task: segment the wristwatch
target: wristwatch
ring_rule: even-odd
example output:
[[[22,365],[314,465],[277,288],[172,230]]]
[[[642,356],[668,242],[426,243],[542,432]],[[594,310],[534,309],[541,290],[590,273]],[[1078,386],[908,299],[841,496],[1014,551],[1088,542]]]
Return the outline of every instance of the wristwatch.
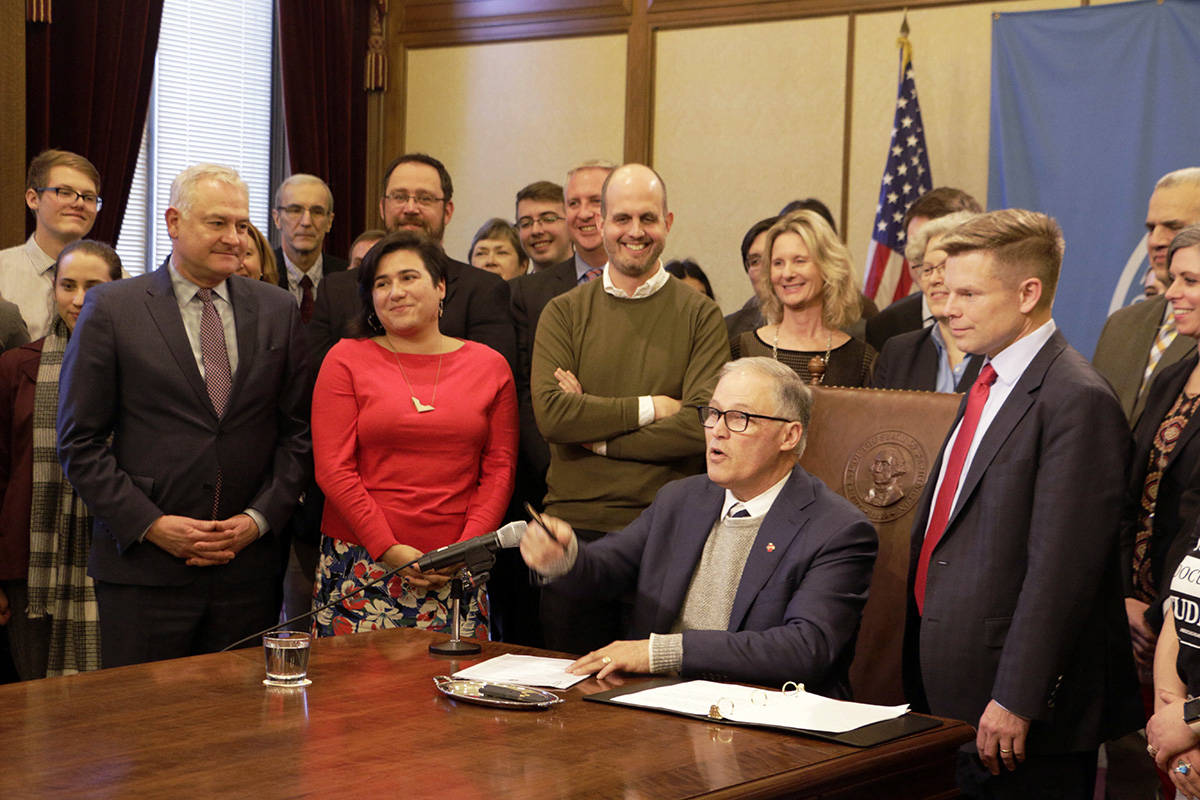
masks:
[[[1183,709],[1183,718],[1185,723],[1194,728],[1200,721],[1200,698],[1190,698],[1185,701]]]

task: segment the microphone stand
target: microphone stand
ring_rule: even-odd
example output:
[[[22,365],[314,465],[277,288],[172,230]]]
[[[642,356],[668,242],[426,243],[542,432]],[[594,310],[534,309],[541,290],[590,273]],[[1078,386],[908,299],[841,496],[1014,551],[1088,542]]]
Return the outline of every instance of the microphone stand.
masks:
[[[461,640],[460,635],[462,615],[461,610],[461,601],[468,590],[481,588],[490,576],[490,570],[496,561],[494,553],[483,548],[466,553],[466,564],[452,580],[450,597],[451,637],[446,641],[429,645],[429,652],[438,655],[454,656],[475,654],[481,652],[481,646],[475,642]]]

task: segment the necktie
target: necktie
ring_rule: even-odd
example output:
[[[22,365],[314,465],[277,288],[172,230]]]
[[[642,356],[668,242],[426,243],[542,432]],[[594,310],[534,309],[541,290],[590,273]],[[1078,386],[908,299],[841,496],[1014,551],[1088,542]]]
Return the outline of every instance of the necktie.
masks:
[[[203,304],[200,329],[201,351],[205,374],[205,385],[214,408],[219,418],[224,413],[230,392],[232,382],[230,365],[222,322],[213,302],[211,289],[201,288],[197,294]],[[219,467],[214,484],[212,508],[212,519],[219,519],[218,513],[222,483],[222,475]]]
[[[924,598],[927,575],[932,553],[944,532],[956,493],[959,487],[962,471],[992,385],[998,376],[990,363],[982,368],[977,379],[971,388],[959,431],[948,458],[946,470],[935,500],[919,556],[914,587],[914,593],[919,613],[923,613]]]
[[[309,275],[304,275],[300,280],[299,285],[302,291],[302,295],[300,303],[300,310],[302,322],[306,324],[311,320],[314,306],[313,283]]]
[[[1163,354],[1173,341],[1177,334],[1175,326],[1174,317],[1169,315],[1160,328],[1148,356],[1147,364],[1139,390],[1139,397],[1144,395],[1149,385],[1151,377]]]
[[[579,279],[578,284],[584,284],[589,282],[600,276],[603,272],[603,267],[594,267],[586,271]]]
[[[728,516],[731,518],[749,518],[751,515],[744,505],[738,503],[731,507]]]

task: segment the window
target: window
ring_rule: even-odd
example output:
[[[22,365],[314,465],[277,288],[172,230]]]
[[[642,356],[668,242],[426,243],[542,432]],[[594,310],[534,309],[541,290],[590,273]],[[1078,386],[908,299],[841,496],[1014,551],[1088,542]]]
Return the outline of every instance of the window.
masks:
[[[129,274],[140,274],[161,264],[172,248],[162,217],[169,204],[170,185],[175,176],[186,167],[203,162],[223,164],[237,169],[249,187],[251,220],[265,235],[269,230],[271,149],[273,0],[245,0],[236,4],[215,0],[165,0],[151,98],[134,178],[116,248]]]

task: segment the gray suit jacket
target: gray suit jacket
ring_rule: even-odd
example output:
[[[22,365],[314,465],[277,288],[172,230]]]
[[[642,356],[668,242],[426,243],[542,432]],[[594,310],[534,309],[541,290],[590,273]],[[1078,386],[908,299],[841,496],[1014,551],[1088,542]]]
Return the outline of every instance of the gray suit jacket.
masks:
[[[1144,406],[1145,395],[1137,396],[1150,351],[1162,322],[1167,302],[1163,295],[1118,310],[1109,316],[1102,331],[1091,362],[1096,370],[1109,381],[1131,426],[1136,425]],[[1162,369],[1179,361],[1195,349],[1196,341],[1189,337],[1177,335],[1156,366],[1151,378],[1157,376]]]
[[[876,532],[860,511],[797,465],[764,518],[742,573],[726,630],[684,631],[682,676],[758,683],[777,687],[791,680],[805,683],[809,691],[835,698],[849,697],[848,670],[879,544]],[[601,595],[616,598],[636,586],[631,633],[636,640],[669,631],[682,611],[687,591],[724,500],[725,491],[702,474],[669,483],[660,490],[652,504],[630,525],[593,543],[580,542],[575,567],[554,584],[564,592],[583,597]]]
[[[166,267],[144,276],[105,284],[90,290],[63,360],[59,410],[59,453],[66,475],[96,518],[88,572],[97,580],[136,585],[182,585],[195,579],[202,568],[221,581],[274,580],[280,569],[277,535],[285,526],[308,475],[312,449],[308,423],[307,360],[298,309],[290,294],[265,283],[234,276],[227,279],[237,327],[238,365],[225,414],[216,416],[189,343]],[[223,478],[216,518],[222,520],[252,507],[264,516],[271,530],[223,566],[194,568],[139,537],[156,518],[167,513],[211,520],[217,471]]]
[[[912,586],[937,480],[928,482],[914,521],[909,582],[905,672],[909,700],[938,714],[976,724],[990,699],[1033,722],[1027,739],[1030,754],[1082,752],[1143,724],[1118,573],[1117,539],[1130,435],[1110,388],[1057,331],[1030,363],[980,440],[943,534],[933,552],[927,580],[923,616],[917,616]],[[938,475],[946,446],[929,472]]]

